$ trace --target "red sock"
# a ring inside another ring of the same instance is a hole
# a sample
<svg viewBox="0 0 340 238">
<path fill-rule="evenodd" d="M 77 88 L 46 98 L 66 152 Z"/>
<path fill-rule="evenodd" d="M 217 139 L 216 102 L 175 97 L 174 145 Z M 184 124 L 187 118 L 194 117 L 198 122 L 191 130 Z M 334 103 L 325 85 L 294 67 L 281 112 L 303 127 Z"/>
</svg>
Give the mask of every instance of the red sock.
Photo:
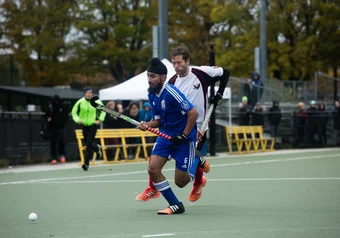
<svg viewBox="0 0 340 238">
<path fill-rule="evenodd" d="M 194 186 L 197 186 L 202 184 L 203 172 L 204 171 L 200 168 L 197 168 L 196 171 L 195 175 Z"/>
<path fill-rule="evenodd" d="M 153 189 L 157 189 L 156 188 L 154 185 L 152 180 L 150 176 L 149 177 L 149 187 Z"/>
<path fill-rule="evenodd" d="M 157 189 L 156 188 L 154 185 L 152 180 L 150 176 L 149 177 L 149 187 L 153 189 Z M 149 165 L 151 160 L 151 155 L 149 158 Z"/>
</svg>

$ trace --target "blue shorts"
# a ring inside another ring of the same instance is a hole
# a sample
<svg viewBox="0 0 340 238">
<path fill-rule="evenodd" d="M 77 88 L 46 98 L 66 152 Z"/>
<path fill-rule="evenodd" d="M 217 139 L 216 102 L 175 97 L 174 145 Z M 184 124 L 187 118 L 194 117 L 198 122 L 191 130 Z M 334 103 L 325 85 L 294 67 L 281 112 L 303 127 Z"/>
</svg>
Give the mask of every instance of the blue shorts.
<svg viewBox="0 0 340 238">
<path fill-rule="evenodd" d="M 186 143 L 179 145 L 181 146 L 176 146 L 172 145 L 170 141 L 165 139 L 161 137 L 157 137 L 156 142 L 154 146 L 151 154 L 156 155 L 167 158 L 169 161 L 172 157 L 176 162 L 176 168 L 182 171 L 187 172 L 191 167 L 194 161 L 195 157 L 195 147 L 194 142 L 189 141 Z"/>
</svg>

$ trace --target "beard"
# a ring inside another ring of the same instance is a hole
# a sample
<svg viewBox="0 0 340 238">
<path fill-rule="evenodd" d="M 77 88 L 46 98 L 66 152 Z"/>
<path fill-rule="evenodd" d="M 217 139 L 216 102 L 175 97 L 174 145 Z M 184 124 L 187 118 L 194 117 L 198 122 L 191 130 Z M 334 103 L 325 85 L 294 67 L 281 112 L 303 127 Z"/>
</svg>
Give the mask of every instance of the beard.
<svg viewBox="0 0 340 238">
<path fill-rule="evenodd" d="M 154 87 L 150 86 L 149 85 L 148 91 L 150 94 L 154 94 L 160 92 L 161 88 L 162 90 L 163 85 L 160 83 L 156 84 Z"/>
</svg>

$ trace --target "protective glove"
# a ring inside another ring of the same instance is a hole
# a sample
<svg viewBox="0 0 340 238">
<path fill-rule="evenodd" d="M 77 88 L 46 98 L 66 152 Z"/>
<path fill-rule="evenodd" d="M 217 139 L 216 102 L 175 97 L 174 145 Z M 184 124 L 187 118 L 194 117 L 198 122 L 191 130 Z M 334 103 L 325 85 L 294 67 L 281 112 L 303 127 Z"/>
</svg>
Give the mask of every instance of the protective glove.
<svg viewBox="0 0 340 238">
<path fill-rule="evenodd" d="M 211 98 L 211 104 L 214 104 L 215 107 L 220 105 L 222 103 L 222 99 L 223 95 L 219 93 L 216 94 L 216 95 Z"/>
<path fill-rule="evenodd" d="M 172 145 L 177 146 L 178 146 L 186 142 L 187 140 L 188 142 L 188 137 L 183 133 L 180 135 L 179 135 L 172 137 L 171 141 Z"/>
</svg>

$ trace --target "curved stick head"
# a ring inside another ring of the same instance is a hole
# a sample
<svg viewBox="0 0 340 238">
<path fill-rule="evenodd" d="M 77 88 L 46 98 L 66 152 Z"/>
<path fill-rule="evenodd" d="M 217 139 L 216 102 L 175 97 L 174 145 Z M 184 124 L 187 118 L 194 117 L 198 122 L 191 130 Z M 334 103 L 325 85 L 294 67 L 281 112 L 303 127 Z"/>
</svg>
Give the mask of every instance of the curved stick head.
<svg viewBox="0 0 340 238">
<path fill-rule="evenodd" d="M 97 96 L 93 96 L 90 101 L 91 106 L 96 107 L 97 107 L 98 104 L 95 102 L 100 98 Z"/>
</svg>

